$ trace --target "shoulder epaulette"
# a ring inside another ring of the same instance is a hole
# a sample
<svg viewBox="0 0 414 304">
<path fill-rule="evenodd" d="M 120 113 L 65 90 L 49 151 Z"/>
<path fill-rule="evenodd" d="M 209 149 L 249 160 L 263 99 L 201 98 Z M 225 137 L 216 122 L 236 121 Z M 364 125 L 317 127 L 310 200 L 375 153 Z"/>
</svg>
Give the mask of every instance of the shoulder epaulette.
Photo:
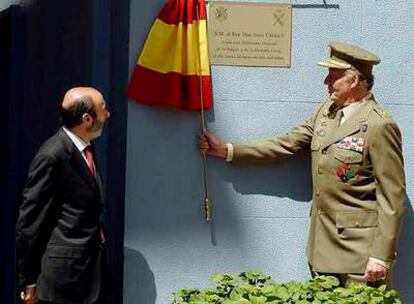
<svg viewBox="0 0 414 304">
<path fill-rule="evenodd" d="M 374 109 L 382 119 L 388 119 L 392 116 L 391 115 L 380 107 L 379 106 L 375 106 Z"/>
</svg>

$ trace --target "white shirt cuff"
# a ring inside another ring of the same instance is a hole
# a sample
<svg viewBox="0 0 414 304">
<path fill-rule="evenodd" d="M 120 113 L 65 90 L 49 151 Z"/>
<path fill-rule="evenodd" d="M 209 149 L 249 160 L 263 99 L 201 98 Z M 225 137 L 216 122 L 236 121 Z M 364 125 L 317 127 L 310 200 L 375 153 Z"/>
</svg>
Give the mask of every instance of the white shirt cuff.
<svg viewBox="0 0 414 304">
<path fill-rule="evenodd" d="M 233 158 L 234 148 L 232 144 L 231 143 L 227 143 L 227 151 L 226 162 L 232 162 Z"/>
<path fill-rule="evenodd" d="M 31 285 L 26 285 L 26 287 L 31 288 L 32 287 L 36 287 L 36 284 L 29 284 Z"/>
<path fill-rule="evenodd" d="M 390 269 L 391 263 L 387 262 L 377 258 L 371 257 L 369 257 L 369 260 L 378 264 L 388 269 Z"/>
</svg>

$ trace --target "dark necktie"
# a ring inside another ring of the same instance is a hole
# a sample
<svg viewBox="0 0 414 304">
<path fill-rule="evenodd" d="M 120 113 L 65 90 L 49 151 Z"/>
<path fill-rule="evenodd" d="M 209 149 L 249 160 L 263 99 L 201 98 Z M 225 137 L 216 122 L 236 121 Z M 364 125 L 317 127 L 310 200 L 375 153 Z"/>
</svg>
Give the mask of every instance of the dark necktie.
<svg viewBox="0 0 414 304">
<path fill-rule="evenodd" d="M 87 165 L 91 174 L 96 178 L 96 169 L 93 158 L 92 150 L 90 145 L 83 150 L 85 154 L 87 163 Z"/>
</svg>

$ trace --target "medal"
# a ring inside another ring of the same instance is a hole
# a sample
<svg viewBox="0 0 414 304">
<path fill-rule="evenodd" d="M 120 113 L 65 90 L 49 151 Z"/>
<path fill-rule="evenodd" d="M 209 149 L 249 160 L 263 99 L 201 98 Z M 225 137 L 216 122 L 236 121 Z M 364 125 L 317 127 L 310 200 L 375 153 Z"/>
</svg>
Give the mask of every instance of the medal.
<svg viewBox="0 0 414 304">
<path fill-rule="evenodd" d="M 363 152 L 364 144 L 364 138 L 359 137 L 355 137 L 349 136 L 350 137 L 346 137 L 339 141 L 338 146 L 338 148 L 350 150 L 355 151 L 361 153 Z"/>
<path fill-rule="evenodd" d="M 352 164 L 344 164 L 336 170 L 336 175 L 340 178 L 342 182 L 346 182 L 356 176 L 355 172 L 352 170 L 351 165 Z"/>
</svg>

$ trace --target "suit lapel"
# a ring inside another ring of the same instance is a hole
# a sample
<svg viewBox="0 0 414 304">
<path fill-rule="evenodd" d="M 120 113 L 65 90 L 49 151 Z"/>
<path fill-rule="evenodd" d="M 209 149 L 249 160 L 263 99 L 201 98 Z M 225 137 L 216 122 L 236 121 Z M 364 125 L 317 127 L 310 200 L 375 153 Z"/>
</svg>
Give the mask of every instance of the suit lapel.
<svg viewBox="0 0 414 304">
<path fill-rule="evenodd" d="M 75 169 L 79 174 L 88 184 L 95 192 L 97 189 L 97 185 L 96 180 L 92 175 L 89 170 L 89 169 L 81 153 L 76 147 L 73 148 L 75 148 L 72 155 L 72 164 Z"/>
<path fill-rule="evenodd" d="M 98 191 L 98 186 L 96 180 L 89 171 L 89 169 L 80 151 L 76 147 L 69 137 L 62 129 L 60 132 L 60 137 L 64 142 L 70 156 L 72 166 L 79 175 L 88 185 L 93 191 Z"/>
<path fill-rule="evenodd" d="M 327 137 L 325 142 L 323 142 L 321 149 L 323 149 L 337 142 L 345 137 L 355 133 L 359 131 L 362 123 L 367 121 L 368 114 L 373 108 L 375 101 L 373 97 L 361 102 L 365 103 L 361 107 L 357 113 L 347 119 L 344 123 L 337 127 L 331 124 L 329 129 L 328 134 L 332 134 Z"/>
</svg>

